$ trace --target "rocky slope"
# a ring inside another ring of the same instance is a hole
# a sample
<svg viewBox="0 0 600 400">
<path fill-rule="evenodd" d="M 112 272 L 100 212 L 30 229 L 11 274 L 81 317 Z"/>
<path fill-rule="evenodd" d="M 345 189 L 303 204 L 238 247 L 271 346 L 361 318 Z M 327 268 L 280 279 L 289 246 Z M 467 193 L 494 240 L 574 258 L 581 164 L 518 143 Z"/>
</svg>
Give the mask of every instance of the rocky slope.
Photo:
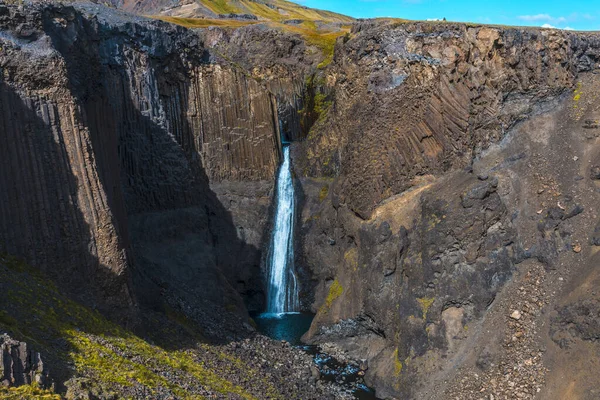
<svg viewBox="0 0 600 400">
<path fill-rule="evenodd" d="M 556 378 L 571 369 L 554 363 L 566 354 L 551 343 L 558 321 L 563 332 L 572 330 L 568 339 L 591 352 L 577 361 L 589 367 L 598 353 L 589 319 L 598 312 L 583 294 L 569 306 L 563 305 L 570 289 L 561 289 L 564 275 L 595 274 L 593 233 L 597 219 L 597 190 L 589 169 L 595 162 L 598 99 L 593 94 L 599 83 L 600 35 L 546 30 L 486 27 L 455 24 L 401 23 L 392 21 L 364 22 L 353 26 L 353 34 L 338 40 L 333 64 L 319 78 L 329 106 L 302 144 L 296 146 L 296 169 L 302 180 L 305 196 L 300 243 L 303 249 L 303 263 L 313 271 L 315 320 L 306 340 L 330 343 L 330 347 L 351 357 L 369 359 L 367 381 L 376 387 L 378 396 L 394 398 L 564 398 L 565 386 L 577 381 L 569 398 L 593 398 L 597 379 L 587 384 L 585 368 L 568 383 Z M 553 362 L 553 390 L 544 385 L 547 367 Z M 573 331 L 565 318 L 582 326 Z M 546 315 L 556 309 L 557 314 L 550 323 Z M 527 317 L 510 319 L 514 310 Z"/>
<path fill-rule="evenodd" d="M 238 331 L 227 337 L 228 341 L 218 344 L 212 343 L 204 337 L 206 321 L 174 309 L 166 313 L 145 311 L 142 315 L 145 331 L 139 335 L 110 321 L 97 312 L 79 304 L 66 296 L 45 276 L 35 269 L 12 257 L 0 256 L 0 304 L 10 304 L 8 308 L 0 312 L 0 329 L 28 342 L 19 342 L 4 335 L 0 337 L 0 378 L 0 397 L 4 399 L 148 399 L 187 399 L 210 398 L 245 399 L 308 399 L 331 399 L 348 397 L 330 385 L 316 382 L 311 357 L 287 344 L 250 334 L 240 327 L 242 323 L 223 316 L 217 328 L 231 332 L 234 327 Z M 26 384 L 36 382 L 33 386 Z"/>
</svg>

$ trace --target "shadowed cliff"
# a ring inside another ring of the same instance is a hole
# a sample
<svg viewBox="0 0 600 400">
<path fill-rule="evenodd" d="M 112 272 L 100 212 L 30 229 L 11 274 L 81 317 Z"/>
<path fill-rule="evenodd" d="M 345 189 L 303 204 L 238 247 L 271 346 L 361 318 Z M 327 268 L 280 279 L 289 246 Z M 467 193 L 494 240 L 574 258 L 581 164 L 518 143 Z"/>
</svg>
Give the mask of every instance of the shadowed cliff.
<svg viewBox="0 0 600 400">
<path fill-rule="evenodd" d="M 58 282 L 71 292 L 106 311 L 133 305 L 133 291 L 138 302 L 153 307 L 210 309 L 209 303 L 246 316 L 242 295 L 260 306 L 262 296 L 261 249 L 255 236 L 262 236 L 267 213 L 247 222 L 254 243 L 246 244 L 229 212 L 210 188 L 210 183 L 235 186 L 235 180 L 255 180 L 268 188 L 278 161 L 276 110 L 271 95 L 238 71 L 209 63 L 210 54 L 204 50 L 196 35 L 164 23 L 140 20 L 147 25 L 132 25 L 132 17 L 112 11 L 100 17 L 87 18 L 74 8 L 49 7 L 34 9 L 19 26 L 18 15 L 6 14 L 2 21 L 8 36 L 3 65 L 8 82 L 3 82 L 3 108 L 5 117 L 6 153 L 3 186 L 15 188 L 4 192 L 3 233 L 6 250 L 47 271 L 51 265 L 68 264 L 67 268 L 50 271 Z M 260 188 L 264 201 L 261 207 L 268 208 L 269 194 Z M 220 333 L 216 321 L 208 327 L 216 334 Z M 22 168 L 17 168 L 18 160 L 28 156 Z M 103 268 L 116 277 L 102 276 Z M 41 224 L 41 231 L 32 228 Z"/>
</svg>

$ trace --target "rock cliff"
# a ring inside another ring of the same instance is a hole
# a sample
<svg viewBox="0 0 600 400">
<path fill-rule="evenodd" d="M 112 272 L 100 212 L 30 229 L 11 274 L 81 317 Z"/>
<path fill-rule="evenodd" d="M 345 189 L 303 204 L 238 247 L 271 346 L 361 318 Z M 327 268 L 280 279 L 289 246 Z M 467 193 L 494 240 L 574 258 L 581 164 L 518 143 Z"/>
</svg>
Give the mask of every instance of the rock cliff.
<svg viewBox="0 0 600 400">
<path fill-rule="evenodd" d="M 558 275 L 593 272 L 593 250 L 588 239 L 596 219 L 596 183 L 589 178 L 589 154 L 595 154 L 597 107 L 595 92 L 600 55 L 600 35 L 547 30 L 385 21 L 367 21 L 355 24 L 351 34 L 337 40 L 333 63 L 318 79 L 326 107 L 306 139 L 296 147 L 296 170 L 302 181 L 305 194 L 300 243 L 304 264 L 314 272 L 305 281 L 314 288 L 315 321 L 305 338 L 351 358 L 368 359 L 367 381 L 376 387 L 378 396 L 394 398 L 515 398 L 534 398 L 544 385 L 544 352 L 557 350 L 541 346 L 549 334 L 544 316 L 567 294 L 556 289 Z M 510 312 L 528 307 L 528 321 L 513 323 L 504 331 Z M 554 320 L 577 320 L 581 330 L 591 327 L 563 306 Z M 581 384 L 576 395 L 591 399 L 593 387 Z M 464 387 L 474 373 L 487 375 L 469 387 Z M 562 398 L 556 382 L 554 390 L 543 398 Z M 523 289 L 532 278 L 535 283 L 533 289 Z M 521 281 L 523 292 L 510 286 Z M 582 102 L 584 89 L 592 97 Z M 514 366 L 518 377 L 506 371 Z M 581 362 L 594 363 L 586 356 Z M 532 355 L 521 359 L 520 352 Z"/>
<path fill-rule="evenodd" d="M 240 295 L 263 291 L 260 268 L 261 246 L 274 173 L 280 156 L 276 97 L 238 67 L 206 50 L 198 36 L 183 28 L 122 13 L 99 6 L 83 5 L 76 7 L 29 7 L 22 11 L 14 7 L 1 6 L 2 47 L 0 51 L 2 134 L 1 218 L 0 241 L 3 251 L 26 258 L 87 302 L 112 311 L 117 308 L 125 312 L 136 301 L 144 302 L 174 293 L 194 302 L 205 300 L 245 313 Z M 251 188 L 247 193 L 257 211 L 236 226 L 223 200 L 239 182 Z M 211 184 L 220 187 L 221 199 L 211 188 Z"/>
</svg>

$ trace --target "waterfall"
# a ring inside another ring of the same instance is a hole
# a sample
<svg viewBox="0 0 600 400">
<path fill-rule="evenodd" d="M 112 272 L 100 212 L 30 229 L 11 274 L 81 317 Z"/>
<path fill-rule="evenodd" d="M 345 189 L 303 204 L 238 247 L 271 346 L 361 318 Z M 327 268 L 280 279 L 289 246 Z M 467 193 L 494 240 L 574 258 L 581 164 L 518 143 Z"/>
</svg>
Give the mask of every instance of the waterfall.
<svg viewBox="0 0 600 400">
<path fill-rule="evenodd" d="M 283 146 L 283 162 L 280 168 L 277 179 L 275 220 L 270 245 L 268 298 L 267 307 L 267 313 L 279 314 L 299 311 L 298 287 L 297 280 L 294 271 L 294 246 L 293 242 L 294 220 L 294 208 L 295 200 L 290 161 L 289 146 Z"/>
</svg>

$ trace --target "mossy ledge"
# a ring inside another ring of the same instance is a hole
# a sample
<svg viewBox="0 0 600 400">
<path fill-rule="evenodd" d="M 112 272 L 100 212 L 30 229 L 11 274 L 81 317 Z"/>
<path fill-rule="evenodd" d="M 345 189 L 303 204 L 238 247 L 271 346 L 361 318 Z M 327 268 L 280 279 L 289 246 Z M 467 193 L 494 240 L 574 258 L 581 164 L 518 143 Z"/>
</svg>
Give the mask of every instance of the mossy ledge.
<svg viewBox="0 0 600 400">
<path fill-rule="evenodd" d="M 87 388 L 92 387 L 95 392 L 114 394 L 115 398 L 133 398 L 142 391 L 151 397 L 158 394 L 185 399 L 211 398 L 216 396 L 249 399 L 261 398 L 258 393 L 250 393 L 225 378 L 233 373 L 244 374 L 245 379 L 262 379 L 260 374 L 238 359 L 208 344 L 199 343 L 192 347 L 173 350 L 164 348 L 125 329 L 96 312 L 68 298 L 57 290 L 56 286 L 35 269 L 12 256 L 0 255 L 0 303 L 10 305 L 1 311 L 0 330 L 30 344 L 35 350 L 40 352 L 56 373 L 54 379 L 76 378 L 85 380 Z M 65 396 L 66 388 L 62 388 L 60 395 L 32 386 L 24 386 L 17 388 L 0 388 L 0 397 L 10 399 L 59 399 Z M 221 360 L 227 360 L 227 371 L 211 367 L 201 357 L 210 354 Z M 280 398 L 274 388 L 266 383 L 268 398 Z"/>
</svg>

